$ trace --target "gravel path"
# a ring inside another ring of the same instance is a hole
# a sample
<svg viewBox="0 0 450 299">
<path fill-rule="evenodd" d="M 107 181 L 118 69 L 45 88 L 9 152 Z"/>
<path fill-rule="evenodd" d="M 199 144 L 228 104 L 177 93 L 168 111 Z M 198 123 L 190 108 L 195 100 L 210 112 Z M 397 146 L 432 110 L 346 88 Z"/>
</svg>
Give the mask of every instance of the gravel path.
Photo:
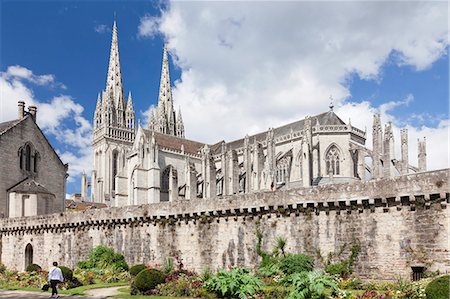
<svg viewBox="0 0 450 299">
<path fill-rule="evenodd" d="M 117 290 L 120 288 L 122 288 L 125 286 L 118 286 L 116 287 L 103 288 L 93 289 L 85 291 L 86 295 L 87 295 L 91 298 L 107 298 L 107 297 L 119 294 L 121 293 Z"/>
</svg>

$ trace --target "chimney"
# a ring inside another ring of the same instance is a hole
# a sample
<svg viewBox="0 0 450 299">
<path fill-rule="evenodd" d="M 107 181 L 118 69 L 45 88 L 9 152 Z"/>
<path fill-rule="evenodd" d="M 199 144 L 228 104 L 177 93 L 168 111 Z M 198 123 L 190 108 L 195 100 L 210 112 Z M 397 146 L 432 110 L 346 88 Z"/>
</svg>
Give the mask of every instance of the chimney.
<svg viewBox="0 0 450 299">
<path fill-rule="evenodd" d="M 25 111 L 24 110 L 25 106 L 25 102 L 23 101 L 19 101 L 18 104 L 18 119 L 22 119 L 25 115 Z"/>
<path fill-rule="evenodd" d="M 37 110 L 36 106 L 30 106 L 29 105 L 28 110 L 32 117 L 35 122 L 36 122 L 36 114 Z"/>
</svg>

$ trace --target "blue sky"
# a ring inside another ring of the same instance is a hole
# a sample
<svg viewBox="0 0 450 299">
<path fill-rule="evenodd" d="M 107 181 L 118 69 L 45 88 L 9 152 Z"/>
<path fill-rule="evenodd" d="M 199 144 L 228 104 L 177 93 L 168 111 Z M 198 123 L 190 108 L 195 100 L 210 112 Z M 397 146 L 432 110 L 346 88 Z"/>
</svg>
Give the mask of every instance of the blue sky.
<svg viewBox="0 0 450 299">
<path fill-rule="evenodd" d="M 407 127 L 410 132 L 410 147 L 416 147 L 415 139 L 428 135 L 430 169 L 448 166 L 448 101 L 449 97 L 448 20 L 446 2 L 424 3 L 348 2 L 319 3 L 305 2 L 245 2 L 241 3 L 116 1 L 0 1 L 1 20 L 0 49 L 1 94 L 0 103 L 0 122 L 16 117 L 16 102 L 21 99 L 38 104 L 38 121 L 51 142 L 71 168 L 68 193 L 79 192 L 79 176 L 83 170 L 90 172 L 90 129 L 98 91 L 104 89 L 110 48 L 112 23 L 115 17 L 118 25 L 120 58 L 125 93 L 132 92 L 136 115 L 145 124 L 148 110 L 157 100 L 163 45 L 165 40 L 171 54 L 171 77 L 176 108 L 181 107 L 188 138 L 211 143 L 224 139 L 229 140 L 328 110 L 329 95 L 334 98 L 337 113 L 346 121 L 350 116 L 353 124 L 363 129 L 367 126 L 369 139 L 372 113 L 380 112 L 384 121 L 392 121 L 396 129 Z"/>
</svg>

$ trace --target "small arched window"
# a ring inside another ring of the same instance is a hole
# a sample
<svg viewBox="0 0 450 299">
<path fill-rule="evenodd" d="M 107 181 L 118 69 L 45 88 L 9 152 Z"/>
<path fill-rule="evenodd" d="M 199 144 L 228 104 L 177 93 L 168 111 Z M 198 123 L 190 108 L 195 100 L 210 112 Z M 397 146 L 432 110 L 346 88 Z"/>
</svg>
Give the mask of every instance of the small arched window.
<svg viewBox="0 0 450 299">
<path fill-rule="evenodd" d="M 339 151 L 337 147 L 333 145 L 328 151 L 325 158 L 326 162 L 326 168 L 327 174 L 339 175 L 340 173 L 340 162 L 339 155 L 340 157 Z"/>
</svg>

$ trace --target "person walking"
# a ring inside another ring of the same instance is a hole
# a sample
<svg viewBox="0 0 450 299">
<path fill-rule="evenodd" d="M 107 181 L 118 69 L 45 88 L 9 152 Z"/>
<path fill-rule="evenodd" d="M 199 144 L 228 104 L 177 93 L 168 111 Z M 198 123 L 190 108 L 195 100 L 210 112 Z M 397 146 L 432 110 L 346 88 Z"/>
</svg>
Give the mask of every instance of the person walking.
<svg viewBox="0 0 450 299">
<path fill-rule="evenodd" d="M 58 262 L 53 262 L 53 267 L 51 267 L 49 271 L 48 278 L 50 285 L 52 289 L 52 296 L 49 298 L 59 298 L 57 290 L 57 284 L 64 281 L 64 278 L 61 270 L 58 266 Z"/>
</svg>

